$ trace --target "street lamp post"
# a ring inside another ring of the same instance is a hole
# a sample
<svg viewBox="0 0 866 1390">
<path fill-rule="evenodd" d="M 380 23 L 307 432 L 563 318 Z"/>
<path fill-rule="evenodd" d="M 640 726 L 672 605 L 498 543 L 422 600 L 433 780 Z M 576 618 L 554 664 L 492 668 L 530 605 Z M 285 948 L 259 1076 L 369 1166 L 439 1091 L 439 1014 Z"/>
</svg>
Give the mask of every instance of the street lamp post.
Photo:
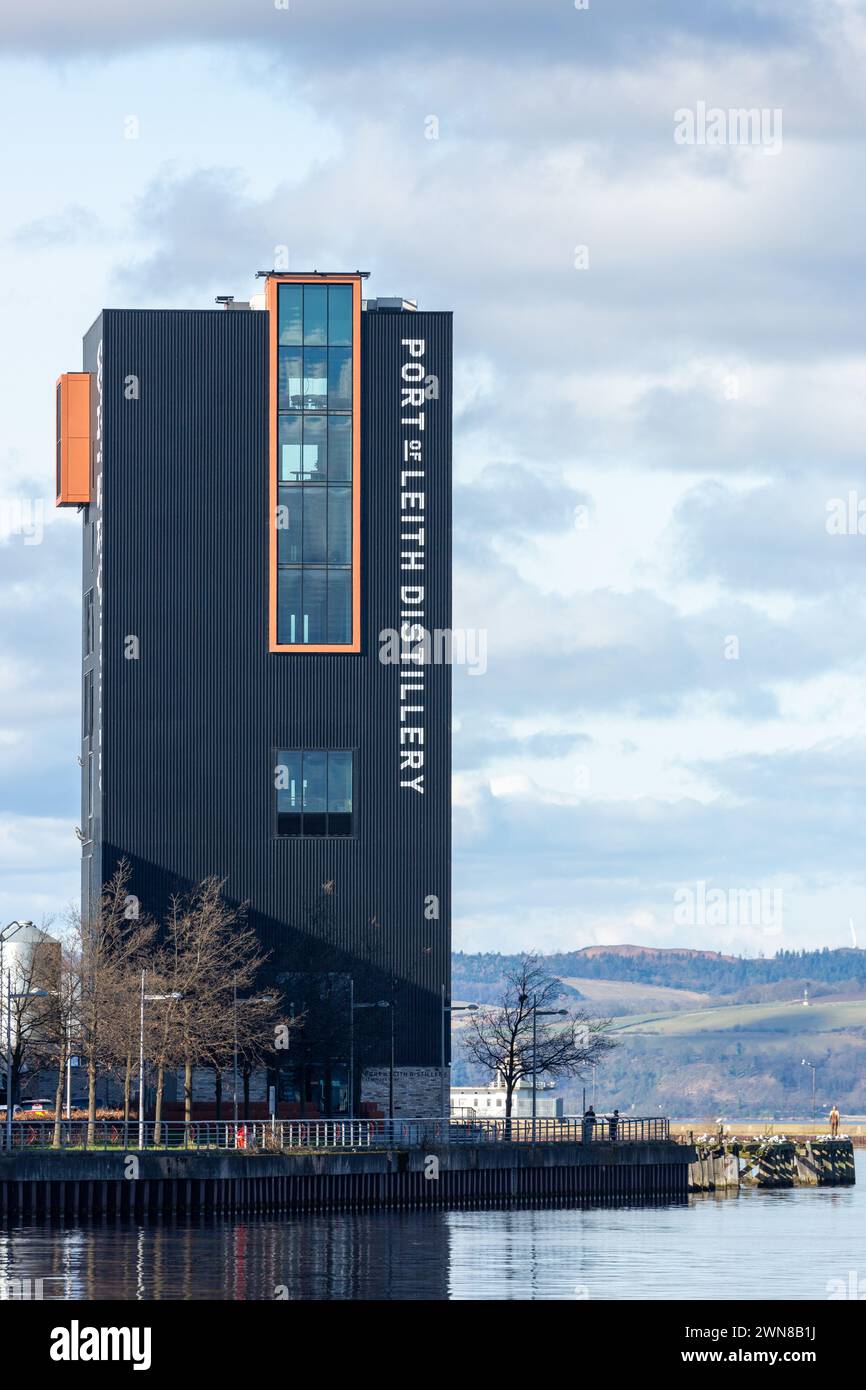
<svg viewBox="0 0 866 1390">
<path fill-rule="evenodd" d="M 537 1090 L 537 1016 L 567 1016 L 568 1010 L 564 1009 L 556 1010 L 539 1010 L 537 1004 L 537 995 L 534 995 L 531 1009 L 533 1021 L 532 1034 L 532 1122 L 531 1126 L 532 1142 L 534 1147 L 536 1140 Z M 520 1002 L 525 1003 L 528 996 L 520 996 Z"/>
<path fill-rule="evenodd" d="M 533 1049 L 532 1066 L 532 1143 L 535 1144 L 536 1138 L 537 1094 L 537 996 L 533 996 L 532 1016 L 533 1020 L 533 1036 L 532 1045 Z"/>
<path fill-rule="evenodd" d="M 71 1020 L 67 1017 L 66 1028 L 66 1092 L 65 1109 L 67 1122 L 71 1119 L 71 1089 L 72 1059 L 71 1044 L 72 1046 L 71 1029 L 70 1025 Z"/>
<path fill-rule="evenodd" d="M 395 1072 L 395 1008 L 394 987 L 392 979 L 392 987 L 390 1003 L 390 1054 L 389 1077 L 389 1118 L 393 1123 L 394 1117 L 394 1094 Z"/>
<path fill-rule="evenodd" d="M 811 1063 L 807 1059 L 803 1059 L 800 1065 L 810 1067 L 812 1074 L 812 1119 L 814 1125 L 816 1116 L 816 1065 Z"/>
<path fill-rule="evenodd" d="M 145 998 L 145 970 L 142 968 L 140 986 L 140 1026 L 139 1069 L 138 1120 L 138 1148 L 143 1150 L 144 1144 L 144 1020 Z"/>
<path fill-rule="evenodd" d="M 472 1012 L 477 1011 L 479 1006 L 475 1003 L 467 1004 L 445 1004 L 445 987 L 444 982 L 441 987 L 441 1011 L 440 1066 L 440 1110 L 443 1120 L 450 1120 L 450 1104 L 446 1106 L 445 1089 L 446 1026 L 446 1018 L 456 1012 L 468 1011 Z"/>
<path fill-rule="evenodd" d="M 175 1001 L 183 997 L 182 993 L 176 991 L 165 994 L 145 994 L 145 970 L 142 970 L 140 988 L 140 1031 L 139 1064 L 138 1131 L 138 1146 L 141 1150 L 145 1147 L 144 1120 L 144 1021 L 145 1013 L 144 1008 L 145 1002 Z"/>
<path fill-rule="evenodd" d="M 237 1019 L 237 991 L 235 978 L 233 982 L 233 1121 L 235 1128 L 235 1134 L 237 1138 L 238 1112 L 238 1042 Z"/>
</svg>

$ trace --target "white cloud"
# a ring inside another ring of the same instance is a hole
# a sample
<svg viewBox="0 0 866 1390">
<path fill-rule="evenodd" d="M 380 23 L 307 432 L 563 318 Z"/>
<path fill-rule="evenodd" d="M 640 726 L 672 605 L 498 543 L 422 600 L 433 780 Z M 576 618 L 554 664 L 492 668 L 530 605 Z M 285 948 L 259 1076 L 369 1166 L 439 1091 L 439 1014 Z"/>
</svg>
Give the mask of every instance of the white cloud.
<svg viewBox="0 0 866 1390">
<path fill-rule="evenodd" d="M 856 634 L 862 624 L 857 547 L 830 549 L 817 523 L 824 492 L 857 478 L 866 416 L 860 273 L 863 14 L 842 0 L 802 16 L 780 0 L 718 9 L 680 0 L 655 8 L 634 0 L 581 13 L 562 3 L 443 4 L 396 13 L 392 0 L 293 0 L 288 13 L 226 0 L 206 6 L 165 0 L 134 10 L 95 0 L 74 8 L 54 1 L 9 15 L 9 46 L 29 59 L 6 75 L 7 175 L 4 379 L 11 385 L 2 489 L 50 493 L 53 378 L 78 363 L 79 337 L 102 303 L 208 305 L 214 292 L 244 293 L 284 242 L 294 264 L 360 264 L 375 272 L 369 292 L 417 294 L 423 306 L 456 310 L 456 475 L 460 480 L 456 623 L 489 630 L 489 675 L 456 681 L 455 851 L 458 944 L 554 947 L 628 938 L 672 945 L 671 885 L 714 875 L 738 885 L 784 876 L 790 897 L 785 926 L 797 940 L 837 942 L 835 921 L 866 914 L 850 796 L 840 808 L 838 782 L 861 734 L 864 675 Z M 77 891 L 76 766 L 79 638 L 77 520 L 63 517 L 29 553 L 14 538 L 0 546 L 0 618 L 12 658 L 0 677 L 0 857 L 13 876 L 8 914 L 32 916 Z M 697 102 L 784 108 L 783 152 L 675 147 L 673 111 Z M 822 773 L 830 730 L 849 741 L 836 769 Z M 123 116 L 141 115 L 141 140 L 122 140 Z M 736 633 L 741 657 L 726 663 L 721 644 Z M 439 115 L 439 140 L 423 138 L 428 114 Z M 589 247 L 589 268 L 575 269 L 575 246 Z M 588 506 L 588 529 L 573 525 L 576 505 Z"/>
</svg>

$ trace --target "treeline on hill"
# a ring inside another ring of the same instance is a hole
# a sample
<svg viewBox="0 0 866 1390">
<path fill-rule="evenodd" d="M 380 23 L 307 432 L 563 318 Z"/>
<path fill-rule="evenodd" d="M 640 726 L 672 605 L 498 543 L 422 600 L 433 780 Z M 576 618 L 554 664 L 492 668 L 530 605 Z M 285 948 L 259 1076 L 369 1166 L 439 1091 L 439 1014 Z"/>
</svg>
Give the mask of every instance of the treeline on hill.
<svg viewBox="0 0 866 1390">
<path fill-rule="evenodd" d="M 749 986 L 774 984 L 789 980 L 848 986 L 866 984 L 866 950 L 848 948 L 777 952 L 773 957 L 729 958 L 669 949 L 627 955 L 610 952 L 588 955 L 581 952 L 554 953 L 543 957 L 544 966 L 553 976 L 602 979 L 691 990 L 719 995 L 736 994 Z M 467 954 L 459 952 L 452 956 L 452 993 L 456 998 L 462 987 L 471 985 L 491 997 L 517 958 L 499 953 Z"/>
</svg>

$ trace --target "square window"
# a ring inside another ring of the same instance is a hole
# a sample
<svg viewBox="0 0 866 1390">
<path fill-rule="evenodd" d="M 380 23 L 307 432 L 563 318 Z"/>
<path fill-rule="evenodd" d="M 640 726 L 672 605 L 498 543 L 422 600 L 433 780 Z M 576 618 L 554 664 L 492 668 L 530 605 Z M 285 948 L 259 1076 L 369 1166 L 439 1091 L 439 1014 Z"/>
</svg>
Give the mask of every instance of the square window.
<svg viewBox="0 0 866 1390">
<path fill-rule="evenodd" d="M 274 772 L 274 785 L 276 789 L 276 832 L 278 836 L 315 837 L 333 836 L 347 837 L 352 835 L 352 788 L 353 754 L 346 750 L 287 750 L 276 753 Z"/>
</svg>

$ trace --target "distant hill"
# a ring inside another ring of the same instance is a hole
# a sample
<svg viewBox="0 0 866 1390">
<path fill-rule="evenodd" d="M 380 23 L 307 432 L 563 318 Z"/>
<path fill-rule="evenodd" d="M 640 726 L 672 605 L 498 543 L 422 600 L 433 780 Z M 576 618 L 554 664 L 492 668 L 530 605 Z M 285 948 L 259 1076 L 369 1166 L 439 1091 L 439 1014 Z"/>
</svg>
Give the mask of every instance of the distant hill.
<svg viewBox="0 0 866 1390">
<path fill-rule="evenodd" d="M 543 961 L 552 974 L 564 979 L 595 978 L 721 995 L 733 995 L 758 986 L 776 986 L 788 981 L 801 992 L 804 985 L 831 985 L 837 988 L 866 989 L 866 951 L 849 948 L 779 952 L 771 957 L 736 957 L 698 950 L 625 946 L 591 946 L 571 952 L 546 954 Z M 495 953 L 469 954 L 457 952 L 451 957 L 455 992 L 463 992 L 471 983 L 490 984 L 500 983 L 519 957 Z"/>
<path fill-rule="evenodd" d="M 635 957 L 640 956 L 664 958 L 672 956 L 690 958 L 733 961 L 736 957 L 715 952 L 685 948 L 657 948 L 627 944 L 614 946 L 602 945 L 593 945 L 579 949 L 575 954 L 579 956 L 593 958 L 603 956 Z"/>
<path fill-rule="evenodd" d="M 819 1115 L 836 1102 L 844 1114 L 866 1111 L 866 951 L 846 949 L 778 953 L 769 959 L 733 957 L 706 951 L 623 946 L 589 948 L 544 956 L 545 967 L 561 981 L 563 998 L 592 1014 L 611 1018 L 619 1045 L 597 1070 L 597 1106 L 687 1118 L 746 1115 L 808 1118 L 811 1108 L 811 1070 L 803 1065 L 804 1056 L 817 1067 Z M 453 958 L 452 997 L 494 1003 L 517 956 L 457 953 Z M 583 1079 L 559 1084 L 568 1111 L 577 1111 L 583 1102 Z M 483 1079 L 461 1058 L 459 1044 L 455 1048 L 454 1083 Z M 803 992 L 807 987 L 810 1005 L 803 1008 Z"/>
</svg>

